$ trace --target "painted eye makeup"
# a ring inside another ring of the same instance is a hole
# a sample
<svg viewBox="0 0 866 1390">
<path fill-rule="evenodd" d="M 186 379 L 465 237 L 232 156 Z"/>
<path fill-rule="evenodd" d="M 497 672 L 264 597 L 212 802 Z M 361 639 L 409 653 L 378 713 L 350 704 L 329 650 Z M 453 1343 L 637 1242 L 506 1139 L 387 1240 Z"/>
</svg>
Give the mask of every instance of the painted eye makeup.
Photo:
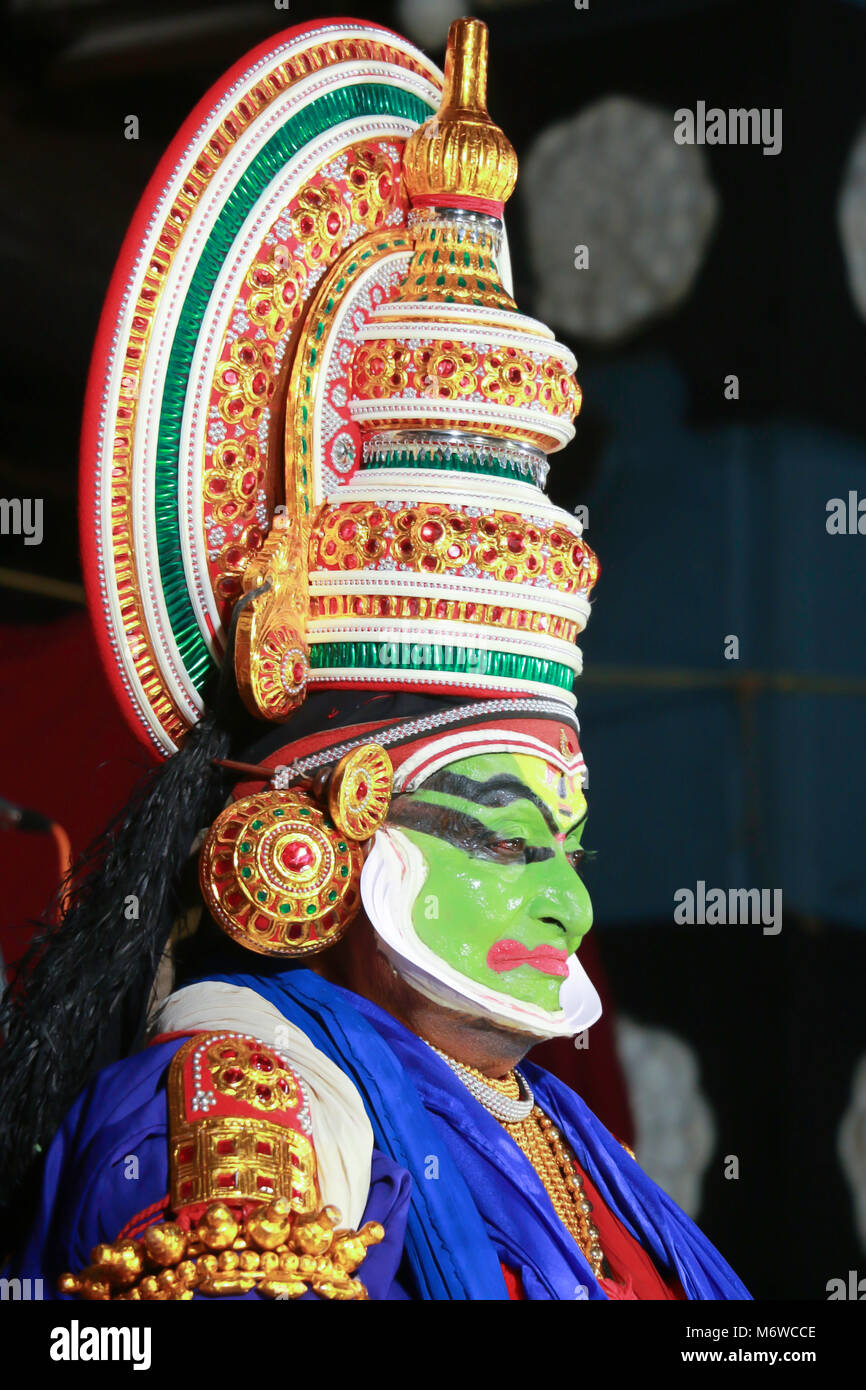
<svg viewBox="0 0 866 1390">
<path fill-rule="evenodd" d="M 590 862 L 597 857 L 597 852 L 582 845 L 578 845 L 571 849 L 565 849 L 566 857 L 574 869 L 578 872 Z"/>
<path fill-rule="evenodd" d="M 491 831 L 484 846 L 490 856 L 505 862 L 518 862 L 524 860 L 526 855 L 527 843 L 523 837 L 503 837 L 496 832 Z"/>
</svg>

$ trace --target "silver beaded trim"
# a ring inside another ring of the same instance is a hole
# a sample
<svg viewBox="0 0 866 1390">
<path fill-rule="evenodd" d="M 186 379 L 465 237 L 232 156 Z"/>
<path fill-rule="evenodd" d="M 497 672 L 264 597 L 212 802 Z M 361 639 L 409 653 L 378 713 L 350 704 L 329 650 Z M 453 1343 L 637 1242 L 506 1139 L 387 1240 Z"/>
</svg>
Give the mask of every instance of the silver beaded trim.
<svg viewBox="0 0 866 1390">
<path fill-rule="evenodd" d="M 495 258 L 501 254 L 503 225 L 501 219 L 471 209 L 425 206 L 411 209 L 408 218 L 409 231 L 439 229 L 453 233 L 459 244 L 468 241 L 486 250 Z"/>
<path fill-rule="evenodd" d="M 510 464 L 527 480 L 543 491 L 549 474 L 549 463 L 542 450 L 491 436 L 466 434 L 449 431 L 395 431 L 379 431 L 365 438 L 363 444 L 363 462 L 366 469 L 375 469 L 390 452 L 405 452 L 411 460 L 427 453 L 450 457 L 456 454 L 459 462 L 470 463 L 477 460 L 487 467 L 497 462 Z"/>
<path fill-rule="evenodd" d="M 255 1045 L 278 1055 L 290 1070 L 298 1089 L 300 1103 L 295 1117 L 302 1131 L 309 1136 L 312 1132 L 312 1120 L 307 1092 L 301 1079 L 288 1057 L 283 1050 L 252 1035 L 233 1032 L 209 1034 L 193 1052 L 192 1065 L 193 1079 L 195 1088 L 191 1100 L 191 1111 L 206 1114 L 217 1102 L 217 1097 L 213 1090 L 205 1087 L 203 1072 L 203 1060 L 205 1052 L 218 1043 L 238 1040 Z"/>
<path fill-rule="evenodd" d="M 505 1096 L 473 1073 L 462 1064 L 428 1042 L 427 1045 L 446 1063 L 479 1103 L 499 1121 L 506 1124 L 522 1122 L 528 1118 L 535 1104 L 535 1099 L 531 1087 L 522 1074 L 515 1067 L 514 1074 L 523 1093 L 523 1098 L 516 1100 Z"/>
<path fill-rule="evenodd" d="M 448 710 L 406 721 L 344 743 L 325 748 L 289 764 L 275 767 L 271 780 L 273 788 L 279 790 L 288 788 L 292 782 L 309 775 L 324 766 L 336 762 L 346 754 L 374 739 L 380 746 L 387 747 L 404 742 L 420 734 L 447 727 L 466 718 L 476 719 L 485 715 L 521 712 L 553 715 L 573 725 L 574 717 L 572 711 L 558 701 L 529 697 L 513 699 L 493 700 Z"/>
</svg>

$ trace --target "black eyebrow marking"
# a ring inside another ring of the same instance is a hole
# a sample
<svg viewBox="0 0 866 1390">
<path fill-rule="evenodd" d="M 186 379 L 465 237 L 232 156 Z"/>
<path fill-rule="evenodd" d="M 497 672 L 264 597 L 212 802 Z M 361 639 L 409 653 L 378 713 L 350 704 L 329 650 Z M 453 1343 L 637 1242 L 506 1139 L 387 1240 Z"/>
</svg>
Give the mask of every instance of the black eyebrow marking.
<svg viewBox="0 0 866 1390">
<path fill-rule="evenodd" d="M 550 810 L 540 797 L 517 778 L 508 774 L 501 774 L 482 783 L 468 777 L 444 769 L 436 773 L 419 787 L 419 791 L 432 790 L 460 797 L 478 805 L 489 806 L 504 806 L 515 800 L 522 799 L 528 800 L 539 809 L 549 830 L 555 835 L 562 833 L 556 823 Z M 586 817 L 585 813 L 565 833 L 566 837 L 574 832 Z"/>
<path fill-rule="evenodd" d="M 439 838 L 468 854 L 495 843 L 498 837 L 496 832 L 476 818 L 455 809 L 435 803 L 415 801 L 409 796 L 403 795 L 394 799 L 389 809 L 387 822 Z M 527 863 L 553 858 L 555 852 L 549 847 L 527 847 L 523 850 Z"/>
</svg>

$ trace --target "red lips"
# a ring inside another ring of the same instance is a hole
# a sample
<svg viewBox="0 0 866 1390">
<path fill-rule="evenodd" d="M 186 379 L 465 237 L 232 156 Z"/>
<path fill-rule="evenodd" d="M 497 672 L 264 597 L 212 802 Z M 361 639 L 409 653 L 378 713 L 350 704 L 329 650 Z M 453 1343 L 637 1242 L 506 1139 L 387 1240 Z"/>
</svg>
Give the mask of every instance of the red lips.
<svg viewBox="0 0 866 1390">
<path fill-rule="evenodd" d="M 497 973 L 503 973 L 523 965 L 529 965 L 546 974 L 565 977 L 568 973 L 568 954 L 565 949 L 544 945 L 539 945 L 531 950 L 517 940 L 503 939 L 494 943 L 487 955 L 487 966 Z"/>
</svg>

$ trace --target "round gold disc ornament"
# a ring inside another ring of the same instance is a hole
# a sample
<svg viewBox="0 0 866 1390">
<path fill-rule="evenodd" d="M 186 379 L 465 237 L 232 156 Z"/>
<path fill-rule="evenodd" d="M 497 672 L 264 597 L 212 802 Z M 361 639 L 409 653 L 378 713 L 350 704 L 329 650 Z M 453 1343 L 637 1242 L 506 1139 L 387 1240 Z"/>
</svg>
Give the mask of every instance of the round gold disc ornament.
<svg viewBox="0 0 866 1390">
<path fill-rule="evenodd" d="M 328 785 L 328 805 L 333 822 L 346 837 L 354 842 L 368 840 L 384 821 L 389 808 L 393 785 L 393 767 L 386 751 L 373 741 L 362 745 L 344 756 L 338 763 Z"/>
<path fill-rule="evenodd" d="M 359 845 L 334 826 L 324 812 L 303 793 L 295 791 L 268 791 L 242 799 L 225 809 L 212 825 L 201 850 L 199 872 L 201 888 L 207 906 L 222 929 L 243 946 L 263 954 L 293 956 L 318 952 L 339 939 L 360 907 L 360 876 L 363 858 Z"/>
</svg>

